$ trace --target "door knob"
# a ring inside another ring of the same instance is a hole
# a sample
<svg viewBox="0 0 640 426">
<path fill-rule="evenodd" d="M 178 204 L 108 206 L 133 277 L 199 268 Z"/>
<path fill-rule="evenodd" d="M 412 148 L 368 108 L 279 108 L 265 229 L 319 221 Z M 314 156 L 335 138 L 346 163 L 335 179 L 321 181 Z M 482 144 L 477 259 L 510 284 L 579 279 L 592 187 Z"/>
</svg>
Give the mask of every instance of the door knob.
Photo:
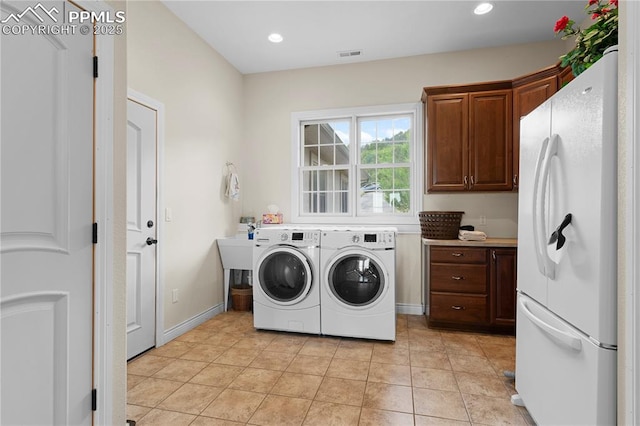
<svg viewBox="0 0 640 426">
<path fill-rule="evenodd" d="M 157 244 L 157 239 L 154 239 L 150 237 L 149 236 L 146 240 L 146 244 L 148 245 Z"/>
<path fill-rule="evenodd" d="M 147 223 L 147 227 L 149 228 L 153 227 L 154 223 L 152 220 L 149 220 Z"/>
</svg>

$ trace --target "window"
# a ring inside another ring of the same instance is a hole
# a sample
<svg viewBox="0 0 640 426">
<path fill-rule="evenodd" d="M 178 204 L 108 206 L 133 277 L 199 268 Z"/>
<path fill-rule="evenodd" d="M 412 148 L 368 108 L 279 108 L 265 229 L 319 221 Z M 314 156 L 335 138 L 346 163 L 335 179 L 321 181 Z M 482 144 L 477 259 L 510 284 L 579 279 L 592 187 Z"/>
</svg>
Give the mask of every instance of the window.
<svg viewBox="0 0 640 426">
<path fill-rule="evenodd" d="M 292 114 L 293 156 L 292 193 L 293 223 L 344 224 L 355 223 L 418 227 L 417 212 L 422 202 L 422 180 L 419 176 L 422 154 L 420 143 L 420 104 L 387 106 L 297 113 Z"/>
</svg>

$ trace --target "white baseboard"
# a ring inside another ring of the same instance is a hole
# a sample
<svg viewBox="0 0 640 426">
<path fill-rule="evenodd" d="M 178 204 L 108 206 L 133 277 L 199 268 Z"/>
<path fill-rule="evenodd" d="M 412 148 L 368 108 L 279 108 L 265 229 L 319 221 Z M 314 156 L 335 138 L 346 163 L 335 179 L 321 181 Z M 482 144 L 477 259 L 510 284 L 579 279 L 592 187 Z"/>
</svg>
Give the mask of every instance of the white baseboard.
<svg viewBox="0 0 640 426">
<path fill-rule="evenodd" d="M 163 340 L 160 344 L 156 344 L 157 347 L 170 341 L 189 331 L 208 320 L 225 311 L 222 302 L 205 311 L 165 331 L 163 335 Z"/>
<path fill-rule="evenodd" d="M 422 304 L 407 304 L 397 303 L 396 306 L 396 313 L 402 314 L 413 315 L 424 315 L 424 308 Z"/>
</svg>

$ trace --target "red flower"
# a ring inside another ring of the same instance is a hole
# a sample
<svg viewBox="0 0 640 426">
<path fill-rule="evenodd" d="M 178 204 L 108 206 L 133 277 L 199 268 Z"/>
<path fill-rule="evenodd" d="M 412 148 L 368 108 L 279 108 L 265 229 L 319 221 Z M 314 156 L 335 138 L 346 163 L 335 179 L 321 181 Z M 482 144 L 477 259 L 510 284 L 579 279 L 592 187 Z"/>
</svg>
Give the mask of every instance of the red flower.
<svg viewBox="0 0 640 426">
<path fill-rule="evenodd" d="M 589 6 L 591 6 L 598 3 L 599 0 L 589 0 L 588 5 Z"/>
<path fill-rule="evenodd" d="M 566 28 L 569 21 L 569 20 L 568 16 L 564 16 L 558 20 L 555 25 L 554 30 L 556 33 L 565 29 Z"/>
<path fill-rule="evenodd" d="M 593 12 L 591 16 L 591 19 L 594 20 L 601 16 L 601 12 L 596 10 L 596 11 Z"/>
<path fill-rule="evenodd" d="M 610 0 L 610 4 L 616 7 L 618 7 L 618 0 Z"/>
</svg>

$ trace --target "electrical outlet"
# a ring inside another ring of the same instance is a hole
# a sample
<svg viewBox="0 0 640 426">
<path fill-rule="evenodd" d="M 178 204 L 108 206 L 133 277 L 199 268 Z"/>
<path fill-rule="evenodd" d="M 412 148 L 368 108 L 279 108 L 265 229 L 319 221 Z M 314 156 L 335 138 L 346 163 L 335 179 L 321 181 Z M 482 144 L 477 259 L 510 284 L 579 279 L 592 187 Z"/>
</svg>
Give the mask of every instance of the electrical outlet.
<svg viewBox="0 0 640 426">
<path fill-rule="evenodd" d="M 178 301 L 178 289 L 173 289 L 172 292 L 172 303 L 177 303 Z"/>
<path fill-rule="evenodd" d="M 486 216 L 482 215 L 480 217 L 480 224 L 481 226 L 485 226 L 486 224 Z"/>
</svg>

